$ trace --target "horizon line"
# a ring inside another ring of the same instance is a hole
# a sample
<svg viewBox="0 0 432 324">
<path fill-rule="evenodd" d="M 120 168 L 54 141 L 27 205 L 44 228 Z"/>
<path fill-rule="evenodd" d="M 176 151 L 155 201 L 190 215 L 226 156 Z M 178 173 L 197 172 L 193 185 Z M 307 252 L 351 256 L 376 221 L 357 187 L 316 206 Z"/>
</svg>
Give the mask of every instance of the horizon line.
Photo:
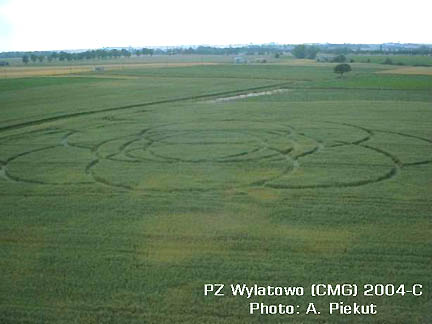
<svg viewBox="0 0 432 324">
<path fill-rule="evenodd" d="M 106 49 L 129 49 L 127 48 L 136 49 L 144 48 L 159 49 L 190 48 L 203 46 L 204 47 L 227 48 L 231 47 L 236 48 L 251 46 L 285 46 L 308 45 L 336 45 L 341 46 L 345 45 L 349 46 L 370 45 L 407 45 L 428 46 L 432 47 L 432 43 L 406 42 L 396 42 L 388 41 L 390 42 L 374 43 L 346 43 L 316 42 L 294 43 L 280 43 L 276 42 L 258 43 L 242 43 L 222 45 L 218 44 L 191 44 L 169 45 L 156 45 L 134 46 L 130 45 L 124 46 L 109 46 L 86 48 L 65 48 L 61 49 L 39 50 L 2 50 L 0 53 L 19 52 L 25 53 L 28 52 L 49 52 L 72 51 L 82 51 Z"/>
</svg>

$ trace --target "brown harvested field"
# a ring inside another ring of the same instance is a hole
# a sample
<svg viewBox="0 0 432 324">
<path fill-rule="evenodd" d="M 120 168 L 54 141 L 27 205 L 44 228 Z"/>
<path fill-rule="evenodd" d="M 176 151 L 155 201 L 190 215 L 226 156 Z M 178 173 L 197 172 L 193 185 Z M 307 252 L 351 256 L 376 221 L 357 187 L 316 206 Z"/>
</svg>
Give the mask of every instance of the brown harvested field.
<svg viewBox="0 0 432 324">
<path fill-rule="evenodd" d="M 57 67 L 12 67 L 2 68 L 0 71 L 0 78 L 17 78 L 24 77 L 43 76 L 60 75 L 65 74 L 85 72 L 92 71 L 92 67 L 88 66 L 89 67 L 79 66 L 69 67 L 65 66 Z"/>
<path fill-rule="evenodd" d="M 60 66 L 27 67 L 8 67 L 0 69 L 0 78 L 19 78 L 26 77 L 45 76 L 66 75 L 85 72 L 92 72 L 95 66 L 102 67 L 107 71 L 114 70 L 136 68 L 151 68 L 191 66 L 198 65 L 215 65 L 221 63 L 202 63 L 180 62 L 175 63 L 150 63 L 118 64 L 105 64 L 96 65 Z"/>
<path fill-rule="evenodd" d="M 377 72 L 377 73 L 394 74 L 414 75 L 432 75 L 432 67 L 400 67 L 402 68 L 391 69 Z"/>
</svg>

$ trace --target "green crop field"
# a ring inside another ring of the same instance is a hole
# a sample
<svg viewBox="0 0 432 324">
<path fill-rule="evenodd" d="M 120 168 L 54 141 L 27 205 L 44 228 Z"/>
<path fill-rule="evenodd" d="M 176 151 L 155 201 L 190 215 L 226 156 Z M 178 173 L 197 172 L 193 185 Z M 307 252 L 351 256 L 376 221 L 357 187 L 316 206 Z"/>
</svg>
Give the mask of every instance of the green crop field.
<svg viewBox="0 0 432 324">
<path fill-rule="evenodd" d="M 260 323 L 264 322 L 319 323 L 431 323 L 432 263 L 432 76 L 380 74 L 382 64 L 352 64 L 353 70 L 341 79 L 334 74 L 332 64 L 219 64 L 215 65 L 129 68 L 55 76 L 0 79 L 0 323 Z M 203 296 L 205 283 L 261 285 L 309 287 L 317 283 L 333 284 L 344 283 L 366 284 L 423 285 L 422 296 L 335 296 L 231 297 Z M 328 303 L 342 301 L 346 304 L 377 304 L 377 315 L 329 315 Z M 249 303 L 300 305 L 298 315 L 249 315 Z M 303 314 L 311 301 L 322 314 Z"/>
<path fill-rule="evenodd" d="M 421 66 L 432 66 L 432 56 L 422 55 L 402 55 L 394 54 L 396 55 L 391 54 L 387 55 L 372 55 L 350 54 L 347 58 L 352 59 L 356 62 L 366 63 L 370 62 L 371 63 L 378 63 L 382 64 L 387 60 L 385 59 L 389 59 L 396 65 Z"/>
</svg>

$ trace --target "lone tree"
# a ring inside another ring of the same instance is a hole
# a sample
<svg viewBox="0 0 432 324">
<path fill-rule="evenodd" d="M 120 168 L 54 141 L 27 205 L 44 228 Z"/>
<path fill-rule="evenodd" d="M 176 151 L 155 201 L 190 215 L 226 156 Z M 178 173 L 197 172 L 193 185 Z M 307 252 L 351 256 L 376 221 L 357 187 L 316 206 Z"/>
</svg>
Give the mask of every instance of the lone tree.
<svg viewBox="0 0 432 324">
<path fill-rule="evenodd" d="M 26 55 L 25 54 L 22 58 L 22 60 L 24 64 L 28 64 L 29 60 L 29 57 Z"/>
<path fill-rule="evenodd" d="M 339 73 L 341 76 L 342 79 L 344 73 L 352 71 L 351 66 L 348 64 L 339 64 L 335 66 L 334 71 L 335 73 Z"/>
</svg>

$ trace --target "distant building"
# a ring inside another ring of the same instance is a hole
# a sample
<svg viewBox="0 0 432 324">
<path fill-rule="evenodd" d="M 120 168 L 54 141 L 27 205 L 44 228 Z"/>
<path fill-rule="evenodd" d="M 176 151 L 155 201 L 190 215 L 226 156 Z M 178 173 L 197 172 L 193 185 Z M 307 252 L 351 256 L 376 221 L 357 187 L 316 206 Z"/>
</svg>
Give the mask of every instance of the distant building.
<svg viewBox="0 0 432 324">
<path fill-rule="evenodd" d="M 9 66 L 9 62 L 4 61 L 0 61 L 0 66 Z"/>
<path fill-rule="evenodd" d="M 104 71 L 104 67 L 102 66 L 96 66 L 98 67 L 94 67 L 94 72 L 103 72 Z"/>
<path fill-rule="evenodd" d="M 336 56 L 337 55 L 327 54 L 318 54 L 316 57 L 316 61 L 319 62 L 333 62 L 333 61 Z"/>
<path fill-rule="evenodd" d="M 256 58 L 255 61 L 255 63 L 267 63 L 267 60 L 264 58 Z"/>
<path fill-rule="evenodd" d="M 239 64 L 244 64 L 248 63 L 247 59 L 245 57 L 241 56 L 238 56 L 234 58 L 234 63 Z"/>
</svg>

